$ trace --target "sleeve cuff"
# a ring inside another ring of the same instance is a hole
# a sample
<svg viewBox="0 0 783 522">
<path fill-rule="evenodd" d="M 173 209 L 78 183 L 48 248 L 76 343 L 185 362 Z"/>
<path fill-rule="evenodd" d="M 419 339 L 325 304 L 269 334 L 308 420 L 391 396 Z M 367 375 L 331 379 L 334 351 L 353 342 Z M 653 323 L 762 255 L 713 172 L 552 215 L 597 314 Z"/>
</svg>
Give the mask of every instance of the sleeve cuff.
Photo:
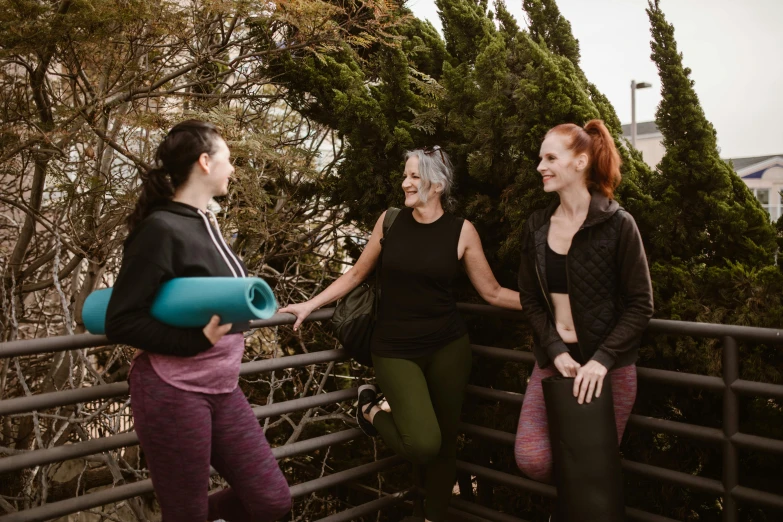
<svg viewBox="0 0 783 522">
<path fill-rule="evenodd" d="M 202 329 L 194 329 L 193 336 L 193 343 L 192 348 L 190 351 L 189 356 L 193 356 L 203 352 L 213 347 L 213 343 L 207 338 Z"/>
<path fill-rule="evenodd" d="M 607 370 L 611 370 L 615 363 L 615 357 L 607 351 L 603 349 L 599 348 L 591 358 L 601 364 L 607 368 Z"/>
<path fill-rule="evenodd" d="M 569 352 L 569 350 L 565 343 L 561 339 L 552 343 L 546 347 L 546 351 L 549 358 L 552 362 L 560 354 Z"/>
</svg>

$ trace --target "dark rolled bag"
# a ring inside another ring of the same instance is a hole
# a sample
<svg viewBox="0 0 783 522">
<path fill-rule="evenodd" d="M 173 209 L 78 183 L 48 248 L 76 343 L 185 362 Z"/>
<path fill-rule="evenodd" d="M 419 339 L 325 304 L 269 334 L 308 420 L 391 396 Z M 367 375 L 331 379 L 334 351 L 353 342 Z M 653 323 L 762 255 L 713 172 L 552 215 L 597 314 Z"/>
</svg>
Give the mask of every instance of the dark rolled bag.
<svg viewBox="0 0 783 522">
<path fill-rule="evenodd" d="M 579 404 L 573 393 L 574 378 L 555 376 L 541 380 L 547 413 L 553 455 L 554 477 L 558 495 L 555 521 L 560 522 L 625 522 L 625 515 L 622 469 L 620 459 L 610 378 L 604 378 L 601 396 L 588 403 Z"/>
<path fill-rule="evenodd" d="M 365 366 L 372 367 L 371 345 L 372 333 L 375 325 L 380 296 L 380 269 L 382 262 L 382 251 L 376 266 L 375 275 L 370 277 L 337 302 L 331 321 L 337 339 L 354 360 Z M 381 248 L 383 252 L 383 243 L 400 211 L 398 208 L 392 207 L 387 210 L 382 227 Z"/>
</svg>

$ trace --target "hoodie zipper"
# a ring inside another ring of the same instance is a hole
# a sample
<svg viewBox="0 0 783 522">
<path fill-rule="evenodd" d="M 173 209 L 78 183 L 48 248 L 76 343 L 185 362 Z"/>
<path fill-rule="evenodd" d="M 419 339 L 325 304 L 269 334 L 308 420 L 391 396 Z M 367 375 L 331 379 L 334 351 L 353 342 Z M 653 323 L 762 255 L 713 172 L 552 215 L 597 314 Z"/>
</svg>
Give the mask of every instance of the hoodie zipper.
<svg viewBox="0 0 783 522">
<path fill-rule="evenodd" d="M 534 261 L 536 273 L 542 293 L 546 302 L 551 316 L 554 321 L 554 316 L 553 309 L 550 303 L 548 294 L 544 288 L 542 279 L 539 270 L 538 261 Z"/>
<path fill-rule="evenodd" d="M 570 303 L 570 273 L 569 256 L 570 255 L 566 254 L 566 271 L 567 287 L 569 291 L 569 305 Z M 585 362 L 584 354 L 580 345 L 578 335 L 577 336 L 577 347 L 579 352 L 580 360 Z M 573 316 L 573 306 L 571 306 L 572 315 L 572 319 L 574 322 L 574 328 L 576 332 L 576 320 Z M 580 227 L 580 231 L 582 230 Z M 572 240 L 573 243 L 573 237 Z M 570 253 L 570 247 L 569 250 Z"/>
<path fill-rule="evenodd" d="M 548 293 L 544 287 L 539 268 L 537 257 L 537 254 L 534 262 L 536 273 L 542 293 L 547 304 L 552 319 L 556 325 L 556 320 L 552 305 L 551 305 Z M 569 304 L 570 302 L 570 293 L 569 256 L 567 252 L 566 257 L 566 270 L 567 286 L 569 290 Z M 579 352 L 580 359 L 584 361 L 584 355 L 577 339 L 577 345 Z M 574 237 L 582 230 L 584 229 L 584 224 L 574 235 Z M 576 321 L 574 318 L 574 326 L 576 331 Z M 572 320 L 573 318 L 573 307 L 571 307 L 572 313 Z"/>
</svg>

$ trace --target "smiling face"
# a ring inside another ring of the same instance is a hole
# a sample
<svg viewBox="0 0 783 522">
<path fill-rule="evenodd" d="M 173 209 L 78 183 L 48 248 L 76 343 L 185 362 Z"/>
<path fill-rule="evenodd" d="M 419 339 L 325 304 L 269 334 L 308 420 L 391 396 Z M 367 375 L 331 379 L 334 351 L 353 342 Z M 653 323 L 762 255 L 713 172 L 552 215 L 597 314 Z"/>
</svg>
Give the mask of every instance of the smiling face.
<svg viewBox="0 0 783 522">
<path fill-rule="evenodd" d="M 419 171 L 419 159 L 415 156 L 410 156 L 406 162 L 403 177 L 402 188 L 405 194 L 405 206 L 410 208 L 423 207 L 426 203 L 420 196 L 420 190 L 426 190 L 426 202 L 439 200 L 441 191 L 440 184 L 432 184 L 428 187 L 424 187 Z"/>
<path fill-rule="evenodd" d="M 587 186 L 585 171 L 588 161 L 587 155 L 583 153 L 575 156 L 570 148 L 569 138 L 557 133 L 550 133 L 545 137 L 540 150 L 540 162 L 537 169 L 542 176 L 544 192 L 559 192 L 574 186 Z"/>
<path fill-rule="evenodd" d="M 199 161 L 199 163 L 206 172 L 205 182 L 213 196 L 222 196 L 228 194 L 228 184 L 235 169 L 230 160 L 230 152 L 226 143 L 222 138 L 217 138 L 215 145 L 215 151 L 211 154 L 203 154 Z"/>
</svg>

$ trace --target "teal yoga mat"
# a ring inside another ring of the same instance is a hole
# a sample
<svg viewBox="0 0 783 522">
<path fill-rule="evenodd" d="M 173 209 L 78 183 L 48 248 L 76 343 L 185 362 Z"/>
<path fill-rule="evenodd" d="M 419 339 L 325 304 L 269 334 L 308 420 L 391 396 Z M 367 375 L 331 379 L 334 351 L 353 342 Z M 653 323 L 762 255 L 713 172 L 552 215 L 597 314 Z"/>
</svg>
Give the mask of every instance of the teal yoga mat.
<svg viewBox="0 0 783 522">
<path fill-rule="evenodd" d="M 158 320 L 171 326 L 185 328 L 202 327 L 206 325 L 214 314 L 221 317 L 221 324 L 245 322 L 256 319 L 267 319 L 277 311 L 277 304 L 273 293 L 267 282 L 258 278 L 208 277 L 174 278 L 162 285 L 153 303 L 151 315 Z M 112 288 L 93 291 L 85 301 L 82 312 L 83 321 L 87 330 L 94 334 L 105 334 L 105 321 Z"/>
</svg>

